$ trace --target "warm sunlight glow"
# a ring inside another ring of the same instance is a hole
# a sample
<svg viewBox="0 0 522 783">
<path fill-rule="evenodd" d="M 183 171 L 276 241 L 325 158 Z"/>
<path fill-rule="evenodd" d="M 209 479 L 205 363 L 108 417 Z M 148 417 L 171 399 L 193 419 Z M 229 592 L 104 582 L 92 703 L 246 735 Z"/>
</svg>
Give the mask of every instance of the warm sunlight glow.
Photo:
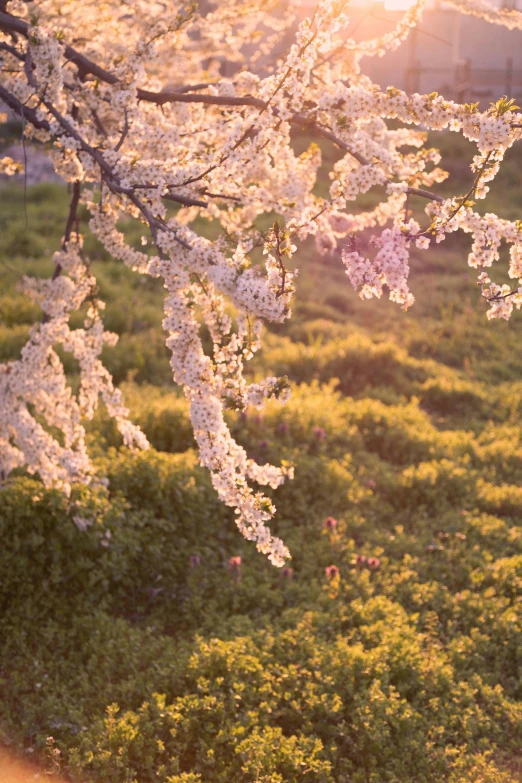
<svg viewBox="0 0 522 783">
<path fill-rule="evenodd" d="M 33 783 L 38 780 L 49 779 L 46 773 L 44 773 L 35 765 L 16 757 L 5 748 L 0 747 L 0 780 L 4 783 Z M 53 783 L 64 783 L 60 779 L 53 775 L 52 777 Z"/>
<path fill-rule="evenodd" d="M 408 9 L 414 5 L 414 0 L 384 0 L 384 9 L 387 11 L 402 11 Z"/>
</svg>

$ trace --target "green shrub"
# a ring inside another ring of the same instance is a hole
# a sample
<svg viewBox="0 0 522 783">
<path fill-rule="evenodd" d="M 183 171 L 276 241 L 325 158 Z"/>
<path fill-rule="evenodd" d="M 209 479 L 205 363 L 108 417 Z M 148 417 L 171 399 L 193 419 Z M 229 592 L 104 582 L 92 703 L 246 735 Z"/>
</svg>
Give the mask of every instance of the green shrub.
<svg viewBox="0 0 522 783">
<path fill-rule="evenodd" d="M 207 473 L 199 467 L 185 400 L 174 387 L 162 330 L 162 286 L 114 263 L 93 238 L 84 243 L 107 305 L 106 326 L 120 334 L 119 345 L 104 352 L 104 360 L 123 390 L 133 420 L 142 427 L 154 448 L 140 456 L 128 453 L 102 407 L 87 431 L 98 474 L 94 483 L 65 497 L 18 471 L 0 492 L 0 729 L 3 735 L 43 757 L 49 735 L 61 750 L 62 771 L 74 780 L 110 783 L 241 783 L 249 781 L 340 783 L 506 783 L 520 776 L 522 669 L 520 594 L 522 586 L 522 496 L 520 315 L 510 324 L 487 324 L 474 301 L 475 278 L 460 267 L 463 245 L 452 239 L 429 255 L 412 253 L 411 274 L 418 301 L 405 317 L 389 302 L 362 303 L 351 290 L 338 258 L 318 258 L 310 244 L 305 247 L 294 319 L 270 328 L 264 348 L 252 361 L 252 378 L 263 372 L 289 374 L 295 385 L 288 405 L 269 404 L 264 412 L 226 413 L 234 435 L 255 460 L 295 463 L 297 478 L 272 493 L 278 509 L 272 529 L 288 543 L 293 556 L 286 570 L 273 569 L 238 533 L 231 512 L 218 501 Z M 52 251 L 59 246 L 68 195 L 62 186 L 44 185 L 28 189 L 26 223 L 23 188 L 0 188 L 0 361 L 18 356 L 38 309 L 16 288 L 23 274 L 50 276 Z M 122 225 L 130 243 L 139 244 L 141 226 Z M 72 386 L 76 363 L 64 357 Z M 81 326 L 82 312 L 73 317 L 73 326 Z"/>
</svg>

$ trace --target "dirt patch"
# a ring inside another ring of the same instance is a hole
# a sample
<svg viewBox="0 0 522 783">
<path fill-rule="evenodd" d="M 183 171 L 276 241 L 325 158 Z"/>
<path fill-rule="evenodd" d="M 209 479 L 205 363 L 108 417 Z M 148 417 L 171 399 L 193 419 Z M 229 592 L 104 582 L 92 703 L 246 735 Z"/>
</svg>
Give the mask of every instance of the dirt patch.
<svg viewBox="0 0 522 783">
<path fill-rule="evenodd" d="M 54 774 L 50 774 L 36 764 L 31 762 L 16 755 L 6 748 L 0 746 L 0 783 L 66 783 L 63 779 Z"/>
</svg>

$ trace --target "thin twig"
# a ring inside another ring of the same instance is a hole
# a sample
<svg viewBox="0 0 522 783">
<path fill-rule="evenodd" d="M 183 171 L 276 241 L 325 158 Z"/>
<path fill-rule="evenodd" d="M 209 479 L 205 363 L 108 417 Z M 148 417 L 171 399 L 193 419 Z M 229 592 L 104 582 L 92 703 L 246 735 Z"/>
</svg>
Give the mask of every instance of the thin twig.
<svg viewBox="0 0 522 783">
<path fill-rule="evenodd" d="M 46 120 L 40 120 L 37 115 L 36 111 L 26 106 L 11 93 L 0 84 L 0 99 L 12 109 L 21 117 L 26 117 L 24 118 L 32 124 L 34 128 L 50 131 L 50 123 Z"/>
<path fill-rule="evenodd" d="M 235 201 L 240 203 L 242 200 L 241 198 L 234 196 L 216 193 L 212 193 L 205 189 L 202 194 L 211 198 L 215 198 Z"/>
<path fill-rule="evenodd" d="M 69 211 L 61 246 L 62 253 L 66 251 L 69 242 L 71 238 L 73 227 L 78 221 L 77 211 L 80 197 L 80 181 L 76 180 L 73 186 L 73 190 L 69 208 Z M 57 263 L 52 276 L 52 281 L 56 280 L 60 275 L 62 271 L 62 267 L 60 263 Z M 48 323 L 49 315 L 45 312 L 42 320 L 42 324 Z M 76 232 L 78 235 L 78 226 Z"/>
<path fill-rule="evenodd" d="M 442 202 L 446 200 L 442 197 L 429 191 L 423 189 L 413 188 L 408 188 L 406 192 L 407 194 L 416 195 L 423 198 L 430 200 Z"/>
<path fill-rule="evenodd" d="M 185 197 L 170 193 L 161 196 L 163 199 L 178 203 L 185 206 L 195 206 L 204 208 L 208 208 L 208 202 L 203 201 L 189 197 Z"/>
<path fill-rule="evenodd" d="M 282 259 L 281 250 L 281 241 L 279 225 L 278 226 L 277 222 L 274 228 L 274 233 L 276 241 L 276 245 L 274 249 L 277 261 L 278 261 L 281 271 L 281 289 L 277 292 L 277 298 L 285 294 L 286 276 L 287 270 Z"/>
<path fill-rule="evenodd" d="M 194 198 L 182 196 L 174 193 L 161 194 L 162 199 L 168 200 L 188 206 L 208 207 L 208 203 Z M 110 188 L 115 192 L 121 193 L 125 195 L 129 195 L 134 194 L 136 190 L 153 190 L 157 189 L 157 186 L 151 183 L 138 184 L 127 187 L 123 187 L 113 182 Z"/>
<path fill-rule="evenodd" d="M 126 108 L 124 108 L 124 127 L 120 139 L 114 149 L 115 151 L 119 151 L 123 144 L 128 134 L 129 130 L 128 112 Z"/>
<path fill-rule="evenodd" d="M 96 109 L 92 108 L 91 110 L 91 114 L 94 120 L 98 130 L 106 138 L 108 138 L 108 133 Z"/>
<path fill-rule="evenodd" d="M 504 300 L 518 293 L 519 293 L 519 289 L 514 289 L 505 294 L 498 294 L 491 297 L 485 297 L 487 302 L 492 302 L 502 300 Z"/>
<path fill-rule="evenodd" d="M 17 50 L 16 48 L 10 45 L 5 42 L 0 42 L 0 50 L 4 50 L 19 60 L 23 62 L 25 61 L 25 55 Z"/>
</svg>

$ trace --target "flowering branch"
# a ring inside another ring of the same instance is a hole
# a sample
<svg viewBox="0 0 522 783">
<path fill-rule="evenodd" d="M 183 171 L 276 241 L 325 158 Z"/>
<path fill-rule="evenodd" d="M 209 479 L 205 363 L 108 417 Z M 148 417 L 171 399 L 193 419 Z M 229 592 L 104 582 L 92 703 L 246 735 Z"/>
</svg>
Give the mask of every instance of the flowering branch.
<svg viewBox="0 0 522 783">
<path fill-rule="evenodd" d="M 0 98 L 24 120 L 24 138 L 45 142 L 55 169 L 74 188 L 63 239 L 51 280 L 25 280 L 27 290 L 45 312 L 18 360 L 0 365 L 0 469 L 4 476 L 20 465 L 68 493 L 74 481 L 91 481 L 94 473 L 85 444 L 83 425 L 102 397 L 129 447 L 147 447 L 143 434 L 130 423 L 121 396 L 98 358 L 104 343 L 114 344 L 115 336 L 104 331 L 95 280 L 82 251 L 82 237 L 73 231 L 80 202 L 91 212 L 89 227 L 112 256 L 144 275 L 162 279 L 166 292 L 163 321 L 174 379 L 185 392 L 202 464 L 208 469 L 219 498 L 234 509 L 240 531 L 278 566 L 290 555 L 268 527 L 275 510 L 270 499 L 254 486 L 275 488 L 292 475 L 291 466 L 258 465 L 232 437 L 223 412 L 263 406 L 267 399 L 287 399 L 287 381 L 270 376 L 254 384 L 246 378 L 246 364 L 260 347 L 263 321 L 280 323 L 290 316 L 295 277 L 288 263 L 303 240 L 312 235 L 322 253 L 341 246 L 348 276 L 363 298 L 382 296 L 385 289 L 404 309 L 414 302 L 408 283 L 410 247 L 424 248 L 458 229 L 474 237 L 468 263 L 478 269 L 482 294 L 489 304 L 488 317 L 506 317 L 522 303 L 522 224 L 475 212 L 469 197 L 484 198 L 508 148 L 522 137 L 522 116 L 513 102 L 503 98 L 484 112 L 476 105 L 455 103 L 437 95 L 410 95 L 392 87 L 383 92 L 360 73 L 362 59 L 398 47 L 421 17 L 424 0 L 419 0 L 390 34 L 358 43 L 344 36 L 349 22 L 344 1 L 320 0 L 312 17 L 301 20 L 287 54 L 275 57 L 273 71 L 261 75 L 246 60 L 247 44 L 270 30 L 258 47 L 259 56 L 271 57 L 273 46 L 292 23 L 289 10 L 270 15 L 261 0 L 221 0 L 198 12 L 177 0 L 156 17 L 146 0 L 108 0 L 95 18 L 81 1 L 38 0 L 28 4 L 17 1 L 0 4 Z M 438 151 L 425 148 L 426 133 L 415 128 L 456 131 L 476 145 L 473 187 L 465 198 L 444 198 L 431 189 L 445 178 Z M 299 156 L 294 151 L 292 134 L 292 128 L 335 146 L 341 154 L 331 168 L 329 198 L 320 198 L 313 192 L 322 162 L 321 150 L 314 142 Z M 513 290 L 493 284 L 484 270 L 498 260 L 501 241 L 510 244 L 509 275 L 519 283 Z M 136 221 L 144 228 L 143 244 L 153 241 L 152 256 L 129 245 L 117 225 L 122 217 Z M 80 393 L 73 396 L 54 346 L 70 351 L 80 364 Z M 386 194 L 373 210 L 358 213 L 349 206 L 373 187 Z M 199 235 L 193 225 L 200 211 L 222 229 L 216 241 Z M 411 197 L 423 199 L 430 226 L 424 232 L 410 214 Z M 366 259 L 357 251 L 356 234 L 371 228 L 375 257 Z M 221 76 L 212 64 L 225 57 L 236 66 L 233 81 Z M 462 0 L 463 11 L 493 16 L 480 0 Z M 278 218 L 265 236 L 255 228 L 257 219 L 271 212 Z M 83 329 L 70 329 L 70 314 L 86 307 Z M 518 26 L 518 15 L 495 11 L 493 21 Z M 205 326 L 213 341 L 210 354 L 204 352 L 200 329 Z M 263 245 L 264 268 L 253 263 L 252 252 Z M 168 89 L 172 73 L 183 73 L 185 84 Z M 13 172 L 12 160 L 1 161 L 3 171 Z"/>
</svg>

